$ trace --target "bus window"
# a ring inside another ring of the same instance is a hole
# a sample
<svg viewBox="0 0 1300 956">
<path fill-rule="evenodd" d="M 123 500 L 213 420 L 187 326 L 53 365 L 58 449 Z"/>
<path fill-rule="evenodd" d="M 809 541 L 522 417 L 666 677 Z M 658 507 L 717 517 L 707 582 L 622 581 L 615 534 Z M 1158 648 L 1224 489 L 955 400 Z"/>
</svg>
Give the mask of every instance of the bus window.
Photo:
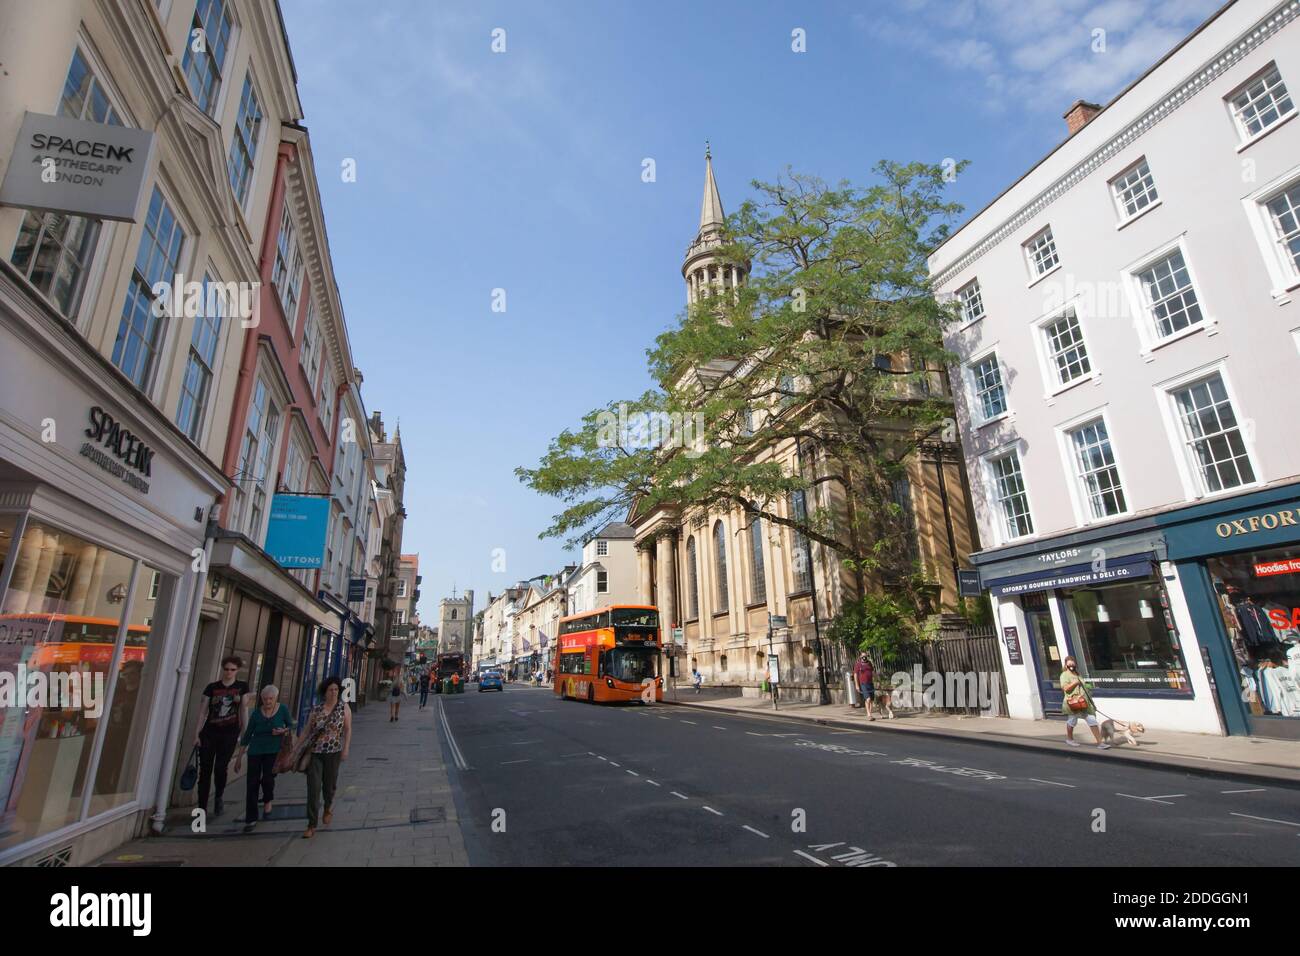
<svg viewBox="0 0 1300 956">
<path fill-rule="evenodd" d="M 637 683 L 656 676 L 656 662 L 657 654 L 653 648 L 631 647 L 622 647 L 606 651 L 601 658 L 601 674 L 620 681 Z"/>
<path fill-rule="evenodd" d="M 612 611 L 612 622 L 616 626 L 658 627 L 658 618 L 657 611 L 653 609 L 617 608 Z"/>
</svg>

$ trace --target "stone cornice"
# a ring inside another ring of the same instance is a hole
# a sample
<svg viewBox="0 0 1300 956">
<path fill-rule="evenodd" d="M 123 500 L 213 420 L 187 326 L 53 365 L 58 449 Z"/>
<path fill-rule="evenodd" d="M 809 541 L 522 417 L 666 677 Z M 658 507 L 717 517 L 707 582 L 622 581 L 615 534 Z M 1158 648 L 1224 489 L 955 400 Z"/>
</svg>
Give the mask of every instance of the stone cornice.
<svg viewBox="0 0 1300 956">
<path fill-rule="evenodd" d="M 1138 139 L 1172 114 L 1300 15 L 1300 0 L 1287 0 L 1175 87 L 1105 144 L 1094 151 L 972 246 L 950 264 L 931 277 L 932 285 L 937 289 L 963 271 Z"/>
</svg>

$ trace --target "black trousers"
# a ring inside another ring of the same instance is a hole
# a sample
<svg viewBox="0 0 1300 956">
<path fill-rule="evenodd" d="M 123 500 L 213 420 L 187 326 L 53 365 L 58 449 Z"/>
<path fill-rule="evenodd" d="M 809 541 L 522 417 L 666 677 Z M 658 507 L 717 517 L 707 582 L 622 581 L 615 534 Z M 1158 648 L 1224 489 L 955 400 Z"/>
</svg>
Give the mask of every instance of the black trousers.
<svg viewBox="0 0 1300 956">
<path fill-rule="evenodd" d="M 429 690 L 427 685 L 423 685 L 420 690 L 420 696 L 419 705 L 422 709 L 426 705 L 428 696 Z"/>
<path fill-rule="evenodd" d="M 222 800 L 227 781 L 228 766 L 238 743 L 239 734 L 237 726 L 233 732 L 227 733 L 222 732 L 210 733 L 205 729 L 200 738 L 200 768 L 198 784 L 198 794 L 199 806 L 206 811 L 212 782 L 215 774 L 215 795 L 218 800 Z"/>
<path fill-rule="evenodd" d="M 274 765 L 279 752 L 269 754 L 249 755 L 249 762 L 247 778 L 245 823 L 250 823 L 260 820 L 258 793 L 260 788 L 262 796 L 261 803 L 273 802 L 275 781 Z"/>
</svg>

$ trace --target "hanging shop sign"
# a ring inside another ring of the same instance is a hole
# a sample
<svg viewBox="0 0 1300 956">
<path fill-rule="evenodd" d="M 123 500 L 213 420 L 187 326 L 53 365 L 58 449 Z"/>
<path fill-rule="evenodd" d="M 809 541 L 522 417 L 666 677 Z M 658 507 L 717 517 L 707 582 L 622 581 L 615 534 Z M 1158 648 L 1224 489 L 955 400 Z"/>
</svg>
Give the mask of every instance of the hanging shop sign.
<svg viewBox="0 0 1300 956">
<path fill-rule="evenodd" d="M 27 112 L 0 188 L 0 204 L 44 211 L 68 213 L 94 218 L 133 222 L 153 149 L 154 135 L 152 131 L 96 123 L 67 117 Z"/>
<path fill-rule="evenodd" d="M 110 474 L 145 494 L 149 492 L 149 483 L 146 479 L 151 477 L 151 468 L 154 452 L 142 439 L 100 406 L 93 406 L 89 411 L 89 425 L 83 433 L 88 440 L 81 445 L 80 454 Z"/>
<path fill-rule="evenodd" d="M 364 602 L 366 593 L 366 578 L 350 578 L 348 583 L 347 602 L 348 604 Z"/>
<path fill-rule="evenodd" d="M 288 569 L 320 569 L 323 565 L 330 510 L 330 497 L 320 496 L 278 494 L 273 496 L 266 540 L 265 550 L 280 567 Z"/>
<path fill-rule="evenodd" d="M 979 597 L 982 593 L 980 573 L 979 569 L 958 569 L 957 573 L 958 581 L 959 595 L 963 597 Z"/>
</svg>

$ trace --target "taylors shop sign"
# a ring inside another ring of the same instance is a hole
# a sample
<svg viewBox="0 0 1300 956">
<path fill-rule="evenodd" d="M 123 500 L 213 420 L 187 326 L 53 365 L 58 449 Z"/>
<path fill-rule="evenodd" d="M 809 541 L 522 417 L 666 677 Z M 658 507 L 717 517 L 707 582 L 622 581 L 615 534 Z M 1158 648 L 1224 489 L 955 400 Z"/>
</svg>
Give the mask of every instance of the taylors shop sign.
<svg viewBox="0 0 1300 956">
<path fill-rule="evenodd" d="M 136 209 L 153 148 L 154 135 L 151 131 L 28 112 L 27 111 L 0 190 L 0 204 L 44 211 L 69 213 L 94 218 L 135 222 Z"/>
</svg>

